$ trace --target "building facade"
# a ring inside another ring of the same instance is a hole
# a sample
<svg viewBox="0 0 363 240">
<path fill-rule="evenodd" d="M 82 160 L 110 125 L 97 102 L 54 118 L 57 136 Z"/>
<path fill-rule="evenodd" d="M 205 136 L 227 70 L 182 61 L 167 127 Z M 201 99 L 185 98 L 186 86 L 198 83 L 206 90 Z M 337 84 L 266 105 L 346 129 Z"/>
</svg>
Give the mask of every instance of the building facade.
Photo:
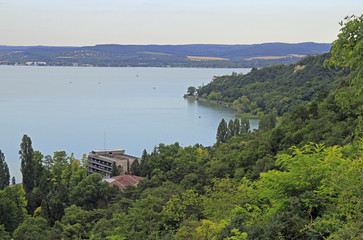
<svg viewBox="0 0 363 240">
<path fill-rule="evenodd" d="M 140 164 L 140 159 L 136 157 L 129 155 L 125 154 L 125 150 L 119 149 L 112 150 L 94 150 L 88 154 L 88 174 L 97 173 L 104 175 L 109 176 L 111 172 L 113 162 L 115 162 L 117 166 L 122 166 L 123 172 L 130 172 L 130 167 L 134 161 L 139 161 Z"/>
</svg>

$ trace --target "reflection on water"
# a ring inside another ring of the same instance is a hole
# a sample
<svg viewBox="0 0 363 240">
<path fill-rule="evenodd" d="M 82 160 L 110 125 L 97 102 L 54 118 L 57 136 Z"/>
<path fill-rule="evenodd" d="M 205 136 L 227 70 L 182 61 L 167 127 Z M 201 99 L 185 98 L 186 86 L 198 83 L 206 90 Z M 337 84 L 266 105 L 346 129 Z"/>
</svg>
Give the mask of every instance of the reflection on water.
<svg viewBox="0 0 363 240">
<path fill-rule="evenodd" d="M 191 99 L 186 98 L 188 105 L 192 106 L 196 106 L 210 110 L 220 112 L 225 112 L 229 114 L 233 114 L 236 115 L 237 113 L 238 112 L 230 108 L 228 108 L 222 105 L 217 104 L 213 104 L 208 102 L 199 101 Z M 258 129 L 259 119 L 249 119 L 250 127 L 251 131 L 256 130 Z M 200 118 L 203 116 L 199 116 Z"/>
</svg>

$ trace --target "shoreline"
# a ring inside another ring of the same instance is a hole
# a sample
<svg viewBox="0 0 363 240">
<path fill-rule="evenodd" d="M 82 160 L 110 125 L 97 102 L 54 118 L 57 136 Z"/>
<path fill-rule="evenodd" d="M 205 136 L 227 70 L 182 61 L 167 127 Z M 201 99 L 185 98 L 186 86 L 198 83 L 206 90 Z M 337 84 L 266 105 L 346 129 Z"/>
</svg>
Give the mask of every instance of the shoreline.
<svg viewBox="0 0 363 240">
<path fill-rule="evenodd" d="M 199 97 L 195 95 L 194 96 L 190 96 L 186 94 L 183 97 L 186 99 L 197 101 L 201 102 L 208 103 L 216 105 L 220 105 L 234 110 L 238 113 L 236 115 L 240 117 L 246 117 L 249 119 L 259 119 L 261 118 L 256 115 L 252 115 L 254 114 L 242 112 L 240 108 L 237 106 L 232 105 L 231 103 L 227 103 L 222 101 L 214 100 L 207 100 L 209 99 Z"/>
</svg>

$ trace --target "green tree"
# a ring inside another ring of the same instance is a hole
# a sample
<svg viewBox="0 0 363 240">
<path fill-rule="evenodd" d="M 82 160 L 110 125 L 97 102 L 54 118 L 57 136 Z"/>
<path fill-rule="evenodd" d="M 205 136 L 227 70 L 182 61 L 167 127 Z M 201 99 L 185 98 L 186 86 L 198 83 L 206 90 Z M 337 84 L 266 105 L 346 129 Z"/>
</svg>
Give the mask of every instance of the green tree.
<svg viewBox="0 0 363 240">
<path fill-rule="evenodd" d="M 126 220 L 128 223 L 128 239 L 157 239 L 157 236 L 160 235 L 160 231 L 163 227 L 163 223 L 162 204 L 163 199 L 154 196 L 148 195 L 146 198 L 136 201 L 134 207 L 130 209 Z"/>
<path fill-rule="evenodd" d="M 147 176 L 150 177 L 151 173 L 150 166 L 149 168 L 148 161 L 150 156 L 149 155 L 146 150 L 147 149 L 144 149 L 142 154 L 140 166 L 140 176 L 147 177 Z"/>
<path fill-rule="evenodd" d="M 222 119 L 217 129 L 217 133 L 216 137 L 217 143 L 223 143 L 227 142 L 228 136 L 228 129 L 226 121 L 223 119 Z"/>
<path fill-rule="evenodd" d="M 7 163 L 5 161 L 5 157 L 2 151 L 0 149 L 0 190 L 2 190 L 7 186 L 9 186 L 10 178 L 9 169 Z"/>
<path fill-rule="evenodd" d="M 325 61 L 325 64 L 329 66 L 337 66 L 347 68 L 349 68 L 353 70 L 350 80 L 350 84 L 355 88 L 355 94 L 359 95 L 362 91 L 363 79 L 363 36 L 362 32 L 363 26 L 363 14 L 359 18 L 353 15 L 347 17 L 339 24 L 343 27 L 339 30 L 342 32 L 338 35 L 338 39 L 332 43 L 333 46 L 331 50 L 331 58 Z"/>
<path fill-rule="evenodd" d="M 21 169 L 23 182 L 23 186 L 26 193 L 30 193 L 34 187 L 35 181 L 35 175 L 33 157 L 33 153 L 32 142 L 30 138 L 26 135 L 24 135 L 22 139 L 22 142 L 20 146 L 21 148 L 19 152 L 21 161 Z"/>
<path fill-rule="evenodd" d="M 52 159 L 47 159 L 47 165 L 49 161 L 52 165 L 51 164 L 51 169 L 53 180 L 54 181 L 60 184 L 61 182 L 63 170 L 65 169 L 68 163 L 68 159 L 67 155 L 65 151 L 55 151 Z"/>
<path fill-rule="evenodd" d="M 270 114 L 263 115 L 260 120 L 259 125 L 259 129 L 266 131 L 266 130 L 273 129 L 275 127 L 276 123 L 276 115 L 272 113 L 268 113 Z"/>
<path fill-rule="evenodd" d="M 240 132 L 243 133 L 248 133 L 250 129 L 250 126 L 249 119 L 245 117 L 243 117 L 241 121 L 241 127 Z"/>
<path fill-rule="evenodd" d="M 208 95 L 208 100 L 221 100 L 222 96 L 221 97 L 221 93 L 213 91 Z"/>
<path fill-rule="evenodd" d="M 242 112 L 250 112 L 251 108 L 250 105 L 251 103 L 247 96 L 241 96 L 241 97 L 234 101 L 233 104 L 239 107 Z"/>
<path fill-rule="evenodd" d="M 180 222 L 185 219 L 187 219 L 191 217 L 194 219 L 200 219 L 202 215 L 202 199 L 192 190 L 188 190 L 182 194 L 182 196 L 175 195 L 171 197 L 164 207 L 163 206 L 163 211 L 170 214 L 170 217 L 172 217 L 174 221 Z"/>
<path fill-rule="evenodd" d="M 238 134 L 235 132 L 234 121 L 231 119 L 228 124 L 228 139 L 229 139 L 234 136 Z"/>
<path fill-rule="evenodd" d="M 34 151 L 33 154 L 33 162 L 34 166 L 35 178 L 34 186 L 39 188 L 42 192 L 47 193 L 49 190 L 48 178 L 50 177 L 50 172 L 46 170 L 43 163 L 44 157 L 41 153 L 40 151 Z"/>
<path fill-rule="evenodd" d="M 122 173 L 121 172 L 117 165 L 116 164 L 115 160 L 112 164 L 112 168 L 111 170 L 110 177 L 118 176 Z"/>
<path fill-rule="evenodd" d="M 66 240 L 75 239 L 90 239 L 91 231 L 94 225 L 101 219 L 105 217 L 105 209 L 98 209 L 87 211 L 78 206 L 73 205 L 65 209 L 65 213 L 60 222 L 54 227 L 58 228 L 61 233 L 59 239 L 61 238 Z"/>
<path fill-rule="evenodd" d="M 140 176 L 140 164 L 138 159 L 137 159 L 132 162 L 130 170 L 131 174 L 138 176 Z"/>
<path fill-rule="evenodd" d="M 193 86 L 192 86 L 188 87 L 187 95 L 188 94 L 190 96 L 194 96 L 196 92 L 196 88 Z"/>
<path fill-rule="evenodd" d="M 12 187 L 8 187 L 3 190 L 0 190 L 0 225 L 4 225 L 6 232 L 12 233 L 17 227 L 27 216 L 25 194 L 24 189 L 19 184 Z"/>
<path fill-rule="evenodd" d="M 5 191 L 1 190 L 0 191 L 0 225 L 4 226 L 6 231 L 8 232 L 12 232 L 15 230 L 19 223 L 17 217 L 17 207 L 16 203 L 9 198 Z"/>
<path fill-rule="evenodd" d="M 49 232 L 50 228 L 47 222 L 44 218 L 40 217 L 35 217 L 37 218 L 28 218 L 21 224 L 19 226 L 14 232 L 14 240 L 48 240 L 49 238 Z"/>
<path fill-rule="evenodd" d="M 236 135 L 240 134 L 241 130 L 241 124 L 239 119 L 237 118 L 235 118 L 234 123 L 234 130 L 236 134 L 234 135 Z"/>
<path fill-rule="evenodd" d="M 349 68 L 351 72 L 347 82 L 343 81 L 341 85 L 349 85 L 344 91 L 339 91 L 335 97 L 345 111 L 351 111 L 359 117 L 359 123 L 357 131 L 361 138 L 363 130 L 362 128 L 363 124 L 362 114 L 363 110 L 362 97 L 361 97 L 363 90 L 363 35 L 363 14 L 359 17 L 354 16 L 347 17 L 339 24 L 343 27 L 339 30 L 342 32 L 338 35 L 338 39 L 333 42 L 333 46 L 331 50 L 331 58 L 325 61 L 325 65 L 330 66 L 337 66 L 345 68 Z M 354 107 L 357 103 L 358 107 Z M 358 98 L 360 101 L 356 102 Z"/>
<path fill-rule="evenodd" d="M 107 182 L 103 182 L 101 174 L 91 174 L 84 179 L 75 187 L 71 191 L 69 195 L 69 199 L 71 204 L 76 204 L 74 205 L 80 206 L 87 210 L 96 208 L 105 204 L 108 199 L 110 190 Z"/>
<path fill-rule="evenodd" d="M 0 225 L 0 239 L 5 240 L 9 240 L 11 239 L 10 234 L 6 231 L 4 226 L 2 225 Z"/>
<path fill-rule="evenodd" d="M 16 180 L 14 175 L 12 178 L 12 185 L 15 185 L 16 184 Z"/>
</svg>

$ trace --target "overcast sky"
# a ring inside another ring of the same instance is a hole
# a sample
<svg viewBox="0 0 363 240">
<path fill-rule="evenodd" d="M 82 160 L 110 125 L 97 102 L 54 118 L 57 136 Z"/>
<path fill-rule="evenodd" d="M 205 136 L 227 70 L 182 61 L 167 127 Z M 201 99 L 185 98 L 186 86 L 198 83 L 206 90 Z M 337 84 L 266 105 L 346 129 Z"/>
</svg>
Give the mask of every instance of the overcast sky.
<svg viewBox="0 0 363 240">
<path fill-rule="evenodd" d="M 308 41 L 330 43 L 335 40 L 340 28 L 339 23 L 345 16 L 354 14 L 360 16 L 363 12 L 363 0 L 218 0 L 71 0 L 0 0 L 0 45 L 41 45 L 64 46 L 80 46 L 100 44 L 181 44 L 206 43 L 221 44 L 247 44 L 273 42 L 284 42 L 295 43 Z"/>
</svg>

